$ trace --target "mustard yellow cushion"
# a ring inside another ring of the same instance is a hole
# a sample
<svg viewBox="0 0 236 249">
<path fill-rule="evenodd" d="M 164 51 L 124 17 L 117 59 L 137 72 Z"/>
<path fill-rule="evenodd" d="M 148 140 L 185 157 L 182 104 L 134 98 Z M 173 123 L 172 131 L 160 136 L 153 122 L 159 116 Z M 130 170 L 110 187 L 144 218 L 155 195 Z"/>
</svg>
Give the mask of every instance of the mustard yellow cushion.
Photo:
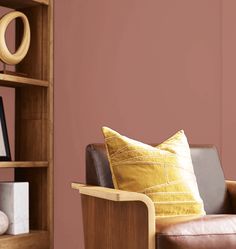
<svg viewBox="0 0 236 249">
<path fill-rule="evenodd" d="M 138 192 L 148 195 L 153 201 L 155 206 L 156 216 L 196 215 L 205 215 L 203 202 L 200 196 L 193 168 L 189 145 L 183 130 L 179 131 L 173 136 L 161 144 L 155 147 L 139 142 L 121 135 L 109 128 L 103 127 L 103 132 L 105 139 L 106 148 L 112 174 L 113 183 L 116 189 Z"/>
</svg>

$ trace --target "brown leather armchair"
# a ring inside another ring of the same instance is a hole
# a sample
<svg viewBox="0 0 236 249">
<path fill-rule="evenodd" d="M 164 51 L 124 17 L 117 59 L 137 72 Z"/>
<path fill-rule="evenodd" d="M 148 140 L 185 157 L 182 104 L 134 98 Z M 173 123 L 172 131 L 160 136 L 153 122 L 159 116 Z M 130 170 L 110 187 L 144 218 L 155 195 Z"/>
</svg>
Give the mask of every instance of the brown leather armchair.
<svg viewBox="0 0 236 249">
<path fill-rule="evenodd" d="M 207 215 L 200 217 L 186 217 L 160 218 L 155 221 L 155 215 L 154 206 L 151 200 L 146 195 L 138 193 L 116 190 L 113 187 L 111 174 L 106 154 L 105 148 L 103 144 L 94 144 L 88 146 L 86 150 L 86 180 L 88 185 L 73 183 L 72 187 L 80 191 L 82 199 L 82 203 L 85 245 L 85 249 L 192 249 L 236 249 L 236 206 L 236 182 L 230 181 L 225 182 L 217 151 L 213 146 L 191 146 L 191 154 L 195 172 L 201 196 L 204 202 Z"/>
</svg>

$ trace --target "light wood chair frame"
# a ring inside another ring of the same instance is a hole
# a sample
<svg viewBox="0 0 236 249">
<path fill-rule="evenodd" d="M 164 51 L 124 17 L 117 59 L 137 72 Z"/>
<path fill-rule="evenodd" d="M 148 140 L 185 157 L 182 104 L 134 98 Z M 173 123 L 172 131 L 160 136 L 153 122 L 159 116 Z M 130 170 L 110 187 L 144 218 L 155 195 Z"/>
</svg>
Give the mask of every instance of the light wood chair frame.
<svg viewBox="0 0 236 249">
<path fill-rule="evenodd" d="M 81 195 L 82 201 L 85 247 L 87 249 L 103 248 L 104 249 L 121 249 L 125 245 L 125 249 L 157 249 L 156 240 L 156 224 L 154 204 L 150 198 L 144 194 L 113 189 L 97 186 L 90 186 L 78 183 L 72 183 L 72 188 L 79 191 Z M 236 197 L 236 181 L 226 181 L 228 191 L 230 195 Z M 236 211 L 236 201 L 235 198 L 233 204 Z M 121 222 L 121 226 L 117 225 Z"/>
</svg>

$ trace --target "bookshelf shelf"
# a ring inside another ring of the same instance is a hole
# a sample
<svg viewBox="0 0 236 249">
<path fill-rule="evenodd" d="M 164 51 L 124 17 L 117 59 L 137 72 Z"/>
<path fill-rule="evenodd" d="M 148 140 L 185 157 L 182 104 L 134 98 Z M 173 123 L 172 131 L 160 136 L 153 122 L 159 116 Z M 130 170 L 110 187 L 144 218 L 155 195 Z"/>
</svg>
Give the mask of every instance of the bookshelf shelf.
<svg viewBox="0 0 236 249">
<path fill-rule="evenodd" d="M 0 168 L 39 168 L 48 167 L 48 162 L 46 161 L 13 161 L 11 162 L 0 162 Z"/>
<path fill-rule="evenodd" d="M 34 248 L 35 249 L 48 248 L 47 245 L 48 245 L 49 237 L 49 233 L 46 231 L 42 231 L 38 230 L 40 231 L 29 231 L 31 232 L 27 234 L 15 235 L 4 235 L 0 236 L 0 249 L 10 248 L 13 249 L 30 249 Z"/>
<path fill-rule="evenodd" d="M 41 80 L 30 78 L 18 76 L 4 74 L 0 73 L 0 86 L 12 87 L 16 88 L 17 87 L 31 86 L 35 86 L 48 87 L 49 83 L 48 81 Z"/>
<path fill-rule="evenodd" d="M 49 5 L 49 0 L 0 0 L 0 6 L 3 6 L 8 8 L 19 9 L 29 7 L 40 5 Z"/>
</svg>

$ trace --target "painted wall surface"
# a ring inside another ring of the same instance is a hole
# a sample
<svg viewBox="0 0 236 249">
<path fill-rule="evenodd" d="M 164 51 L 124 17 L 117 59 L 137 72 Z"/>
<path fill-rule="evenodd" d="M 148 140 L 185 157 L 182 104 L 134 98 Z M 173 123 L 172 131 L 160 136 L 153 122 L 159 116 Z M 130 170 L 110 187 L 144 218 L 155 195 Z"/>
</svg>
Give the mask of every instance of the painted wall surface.
<svg viewBox="0 0 236 249">
<path fill-rule="evenodd" d="M 228 179 L 236 179 L 236 165 L 235 161 L 236 145 L 236 134 L 235 130 L 236 126 L 236 110 L 235 106 L 236 100 L 236 48 L 236 15 L 234 10 L 236 9 L 236 1 L 232 0 L 224 0 L 222 7 L 222 94 L 221 92 L 222 100 L 221 98 L 222 104 L 222 163 L 224 167 L 224 170 Z"/>
<path fill-rule="evenodd" d="M 0 96 L 2 96 L 3 100 L 4 109 L 7 127 L 9 140 L 10 146 L 11 155 L 13 160 L 14 160 L 14 131 L 15 127 L 14 127 L 15 107 L 15 90 L 10 88 L 0 87 Z M 13 181 L 14 179 L 14 170 L 12 169 L 1 169 L 0 172 L 0 181 Z"/>
<path fill-rule="evenodd" d="M 146 142 L 160 142 L 183 127 L 191 143 L 215 144 L 222 153 L 226 178 L 236 179 L 236 174 L 233 156 L 235 150 L 236 133 L 234 128 L 236 124 L 236 111 L 234 107 L 236 51 L 235 0 L 178 0 L 154 0 L 140 1 L 126 0 L 114 1 L 106 0 L 68 1 L 56 0 L 55 5 L 55 136 L 55 248 L 83 248 L 81 213 L 79 194 L 70 189 L 70 181 L 84 181 L 85 168 L 84 159 L 84 148 L 89 143 L 103 141 L 100 129 L 102 125 L 107 125 L 133 138 Z"/>
<path fill-rule="evenodd" d="M 2 96 L 3 100 L 4 109 L 8 132 L 10 146 L 11 154 L 14 160 L 14 129 L 15 129 L 14 125 L 15 107 L 15 100 L 14 102 L 15 96 L 15 90 L 10 88 L 0 87 L 0 96 Z M 2 173 L 0 173 L 0 180 L 2 176 Z M 5 170 L 6 172 L 10 170 Z"/>
</svg>

